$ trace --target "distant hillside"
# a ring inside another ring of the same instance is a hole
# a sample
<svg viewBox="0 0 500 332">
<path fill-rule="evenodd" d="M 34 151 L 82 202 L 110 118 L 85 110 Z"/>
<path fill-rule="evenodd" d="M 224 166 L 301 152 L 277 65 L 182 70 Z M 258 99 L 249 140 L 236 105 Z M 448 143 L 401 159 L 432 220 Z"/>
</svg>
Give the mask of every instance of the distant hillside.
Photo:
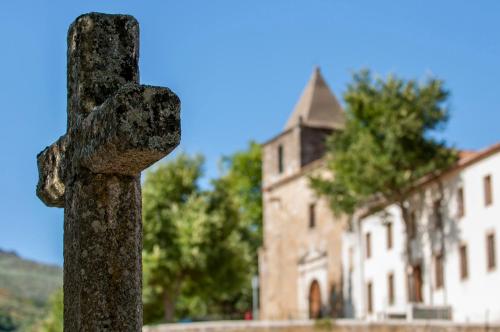
<svg viewBox="0 0 500 332">
<path fill-rule="evenodd" d="M 0 250 L 0 331 L 29 331 L 29 326 L 34 322 L 44 316 L 49 296 L 56 290 L 62 287 L 62 269 L 59 267 L 46 265 L 23 259 L 12 252 L 8 252 Z"/>
</svg>

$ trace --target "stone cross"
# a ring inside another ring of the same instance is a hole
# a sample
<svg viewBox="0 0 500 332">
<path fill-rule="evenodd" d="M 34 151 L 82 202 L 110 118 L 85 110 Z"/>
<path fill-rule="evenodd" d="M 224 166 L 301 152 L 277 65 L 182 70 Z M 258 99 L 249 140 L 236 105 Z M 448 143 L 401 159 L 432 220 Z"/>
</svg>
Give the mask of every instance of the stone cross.
<svg viewBox="0 0 500 332">
<path fill-rule="evenodd" d="M 68 31 L 67 116 L 67 133 L 37 156 L 39 175 L 37 195 L 47 206 L 64 207 L 64 331 L 140 331 L 142 327 L 142 303 L 141 298 L 142 276 L 141 255 L 142 243 L 140 172 L 172 151 L 180 142 L 180 102 L 178 97 L 167 88 L 139 85 L 138 59 L 139 53 L 139 24 L 132 16 L 91 13 L 78 17 Z"/>
</svg>

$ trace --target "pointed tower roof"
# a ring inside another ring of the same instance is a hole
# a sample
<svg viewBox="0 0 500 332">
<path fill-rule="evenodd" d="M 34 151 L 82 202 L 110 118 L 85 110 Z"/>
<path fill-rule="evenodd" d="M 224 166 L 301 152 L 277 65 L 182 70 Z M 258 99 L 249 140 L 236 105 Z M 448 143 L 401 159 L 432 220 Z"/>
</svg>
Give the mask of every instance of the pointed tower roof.
<svg viewBox="0 0 500 332">
<path fill-rule="evenodd" d="M 301 123 L 307 126 L 336 129 L 344 128 L 345 118 L 344 112 L 338 101 L 331 91 L 321 74 L 319 67 L 316 67 L 313 72 L 292 114 L 286 123 L 285 130 L 289 129 Z"/>
</svg>

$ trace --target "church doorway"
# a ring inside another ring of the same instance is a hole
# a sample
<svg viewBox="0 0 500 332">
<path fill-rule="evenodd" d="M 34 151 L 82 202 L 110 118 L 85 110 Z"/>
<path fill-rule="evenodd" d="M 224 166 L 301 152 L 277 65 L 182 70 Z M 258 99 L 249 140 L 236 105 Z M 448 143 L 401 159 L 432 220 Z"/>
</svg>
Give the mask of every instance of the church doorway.
<svg viewBox="0 0 500 332">
<path fill-rule="evenodd" d="M 321 293 L 319 284 L 317 280 L 314 280 L 311 284 L 309 294 L 309 318 L 312 319 L 316 319 L 321 318 Z"/>
<path fill-rule="evenodd" d="M 413 271 L 412 275 L 413 283 L 413 299 L 415 303 L 423 302 L 422 283 L 422 270 L 420 265 L 419 264 L 413 266 Z"/>
</svg>

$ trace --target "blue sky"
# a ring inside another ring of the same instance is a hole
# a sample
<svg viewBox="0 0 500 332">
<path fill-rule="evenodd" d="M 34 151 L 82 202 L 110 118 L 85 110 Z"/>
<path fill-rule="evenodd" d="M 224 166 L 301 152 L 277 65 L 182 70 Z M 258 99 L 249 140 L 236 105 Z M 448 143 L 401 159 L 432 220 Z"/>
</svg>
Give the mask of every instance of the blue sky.
<svg viewBox="0 0 500 332">
<path fill-rule="evenodd" d="M 63 229 L 63 210 L 44 206 L 34 194 L 37 180 L 36 154 L 66 131 L 66 35 L 69 24 L 80 14 L 92 11 L 133 14 L 141 24 L 141 83 L 171 87 L 182 99 L 182 142 L 179 149 L 191 153 L 203 153 L 207 158 L 206 177 L 216 176 L 218 158 L 245 147 L 249 140 L 266 141 L 281 130 L 314 66 L 319 65 L 335 94 L 341 96 L 354 71 L 365 67 L 382 76 L 392 72 L 407 78 L 425 78 L 429 73 L 445 80 L 452 93 L 450 100 L 452 117 L 444 135 L 449 142 L 461 148 L 478 149 L 500 141 L 500 83 L 500 1 L 359 1 L 335 0 L 173 1 L 103 0 L 81 1 L 53 0 L 37 1 L 18 0 L 0 2 L 0 96 L 1 100 L 0 141 L 1 154 L 0 191 L 0 248 L 16 251 L 24 257 L 62 265 Z"/>
</svg>

